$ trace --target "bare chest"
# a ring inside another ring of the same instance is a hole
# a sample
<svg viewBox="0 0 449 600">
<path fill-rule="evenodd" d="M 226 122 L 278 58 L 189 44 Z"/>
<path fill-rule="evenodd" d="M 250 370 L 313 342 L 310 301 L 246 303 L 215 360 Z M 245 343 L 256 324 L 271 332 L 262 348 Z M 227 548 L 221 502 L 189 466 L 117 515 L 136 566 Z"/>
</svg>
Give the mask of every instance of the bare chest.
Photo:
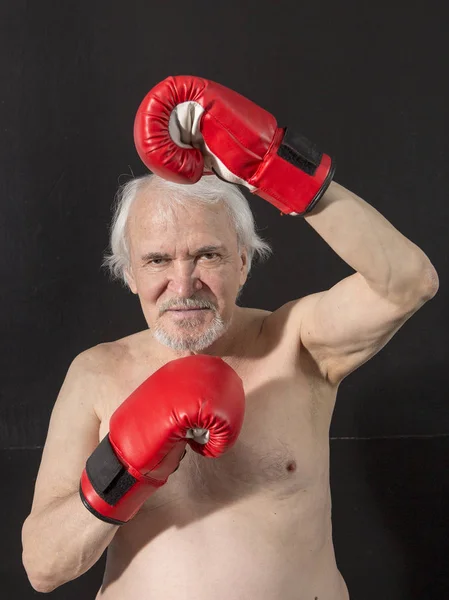
<svg viewBox="0 0 449 600">
<path fill-rule="evenodd" d="M 330 519 L 329 460 L 329 429 L 336 393 L 320 376 L 306 353 L 302 356 L 281 337 L 274 344 L 246 344 L 242 360 L 229 362 L 243 380 L 246 404 L 243 426 L 236 444 L 219 458 L 209 459 L 198 455 L 189 448 L 177 471 L 169 477 L 168 482 L 147 500 L 134 519 L 118 531 L 108 551 L 108 562 L 110 575 L 130 568 L 131 582 L 137 582 L 134 594 L 135 598 L 146 597 L 149 589 L 156 598 L 203 597 L 197 581 L 203 581 L 205 590 L 219 582 L 220 597 L 233 597 L 237 588 L 241 597 L 280 598 L 318 597 L 343 598 L 335 593 L 340 587 L 333 554 Z M 143 379 L 152 373 L 122 373 L 121 382 L 126 381 L 105 403 L 101 435 L 106 435 L 111 413 Z M 172 581 L 182 581 L 182 588 L 167 589 L 166 572 L 174 573 Z M 219 556 L 220 574 L 215 570 Z M 123 596 L 118 586 L 116 598 Z"/>
<path fill-rule="evenodd" d="M 258 368 L 254 365 L 244 381 L 246 396 L 246 409 L 244 423 L 236 444 L 228 452 L 218 459 L 205 459 L 192 452 L 187 453 L 185 469 L 179 471 L 178 481 L 188 492 L 188 496 L 194 501 L 204 498 L 221 501 L 238 500 L 245 496 L 270 496 L 277 499 L 287 499 L 302 489 L 313 487 L 320 480 L 326 477 L 328 469 L 328 429 L 327 416 L 323 410 L 323 405 L 330 400 L 319 396 L 320 392 L 303 374 L 290 372 L 284 367 L 262 363 Z"/>
<path fill-rule="evenodd" d="M 224 503 L 237 500 L 246 496 L 271 495 L 277 499 L 289 498 L 301 489 L 313 487 L 319 481 L 326 480 L 328 471 L 328 431 L 336 393 L 315 376 L 304 359 L 303 365 L 289 356 L 288 349 L 246 358 L 237 365 L 231 364 L 241 377 L 244 385 L 246 401 L 245 416 L 242 429 L 236 444 L 220 458 L 208 459 L 196 454 L 190 448 L 179 469 L 155 497 L 149 499 L 146 504 L 149 509 L 154 502 L 160 503 L 164 494 L 167 501 L 176 497 L 193 504 L 203 500 Z M 160 365 L 153 365 L 147 372 L 129 371 L 121 380 L 115 391 L 102 401 L 100 439 L 107 433 L 110 416 L 127 395 Z"/>
</svg>

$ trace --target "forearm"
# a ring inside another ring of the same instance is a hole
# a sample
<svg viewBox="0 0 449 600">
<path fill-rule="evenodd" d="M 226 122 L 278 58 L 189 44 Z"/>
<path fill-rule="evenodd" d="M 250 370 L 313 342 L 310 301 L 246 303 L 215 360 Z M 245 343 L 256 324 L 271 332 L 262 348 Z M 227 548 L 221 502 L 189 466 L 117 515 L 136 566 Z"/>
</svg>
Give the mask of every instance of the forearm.
<svg viewBox="0 0 449 600">
<path fill-rule="evenodd" d="M 402 234 L 371 205 L 336 182 L 332 182 L 328 189 L 313 211 L 305 216 L 306 220 L 343 260 L 366 279 L 370 286 L 380 294 L 395 299 L 406 297 L 411 293 L 420 293 L 437 283 L 437 275 L 429 259 L 421 249 Z"/>
<path fill-rule="evenodd" d="M 57 587 L 82 575 L 96 563 L 112 540 L 119 526 L 106 523 L 96 518 L 82 505 L 78 492 L 54 504 L 37 515 L 31 514 L 24 523 L 22 531 L 23 563 L 30 581 L 34 588 L 42 592 L 49 592 Z"/>
</svg>

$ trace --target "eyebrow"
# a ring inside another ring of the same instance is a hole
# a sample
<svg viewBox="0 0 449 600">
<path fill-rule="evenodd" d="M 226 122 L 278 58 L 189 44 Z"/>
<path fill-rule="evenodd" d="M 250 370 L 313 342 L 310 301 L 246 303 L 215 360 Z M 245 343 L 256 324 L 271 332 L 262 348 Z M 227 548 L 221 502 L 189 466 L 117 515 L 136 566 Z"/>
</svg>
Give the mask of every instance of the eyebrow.
<svg viewBox="0 0 449 600">
<path fill-rule="evenodd" d="M 162 259 L 169 259 L 170 257 L 169 253 L 153 252 L 148 252 L 142 256 L 142 260 L 146 262 L 146 261 Z M 195 251 L 195 255 L 199 254 L 210 253 L 225 249 L 224 245 L 207 245 L 199 248 Z"/>
</svg>

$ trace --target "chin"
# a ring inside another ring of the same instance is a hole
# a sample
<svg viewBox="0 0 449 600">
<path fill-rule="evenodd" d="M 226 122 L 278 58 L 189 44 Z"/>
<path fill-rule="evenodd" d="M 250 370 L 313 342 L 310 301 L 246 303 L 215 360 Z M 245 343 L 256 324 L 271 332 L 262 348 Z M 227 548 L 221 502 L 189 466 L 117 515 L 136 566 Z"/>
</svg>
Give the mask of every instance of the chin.
<svg viewBox="0 0 449 600">
<path fill-rule="evenodd" d="M 225 322 L 219 315 L 215 315 L 213 322 L 203 328 L 198 322 L 192 323 L 192 327 L 186 328 L 179 328 L 175 326 L 170 328 L 163 326 L 159 323 L 152 330 L 152 335 L 158 342 L 176 351 L 190 351 L 198 353 L 209 347 L 224 335 L 229 328 L 231 321 Z M 175 329 L 174 332 L 169 330 Z"/>
</svg>

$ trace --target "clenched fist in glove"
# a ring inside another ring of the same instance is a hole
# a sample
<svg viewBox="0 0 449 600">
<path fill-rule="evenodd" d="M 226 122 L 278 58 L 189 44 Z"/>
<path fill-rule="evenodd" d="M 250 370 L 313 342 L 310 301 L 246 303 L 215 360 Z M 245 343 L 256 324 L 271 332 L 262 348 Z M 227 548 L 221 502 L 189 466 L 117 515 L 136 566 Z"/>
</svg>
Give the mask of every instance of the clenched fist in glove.
<svg viewBox="0 0 449 600">
<path fill-rule="evenodd" d="M 80 483 L 80 496 L 86 508 L 101 520 L 118 525 L 125 523 L 135 515 L 146 499 L 166 483 L 169 476 L 176 470 L 187 443 L 198 453 L 208 457 L 218 457 L 234 444 L 239 434 L 243 423 L 245 399 L 242 381 L 235 371 L 219 357 L 203 355 L 195 355 L 173 360 L 163 366 L 140 385 L 116 410 L 111 417 L 109 433 L 100 443 L 87 461 Z"/>
<path fill-rule="evenodd" d="M 170 181 L 187 184 L 197 182 L 203 175 L 213 172 L 226 181 L 244 186 L 287 214 L 303 215 L 311 211 L 331 182 L 336 167 L 330 157 L 320 151 L 304 137 L 279 126 L 271 114 L 237 93 L 217 83 L 195 76 L 174 76 L 166 79 L 154 87 L 146 96 L 139 107 L 134 123 L 134 139 L 139 156 L 151 171 Z"/>
</svg>

